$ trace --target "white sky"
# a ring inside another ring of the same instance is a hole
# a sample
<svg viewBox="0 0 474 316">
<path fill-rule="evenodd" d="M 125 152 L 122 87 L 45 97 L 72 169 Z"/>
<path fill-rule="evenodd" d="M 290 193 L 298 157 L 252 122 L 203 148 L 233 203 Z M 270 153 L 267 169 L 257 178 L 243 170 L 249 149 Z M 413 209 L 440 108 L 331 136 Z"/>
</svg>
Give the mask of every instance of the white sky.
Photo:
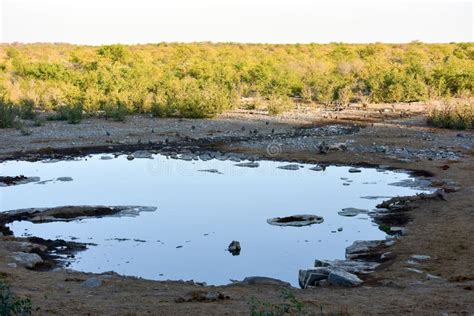
<svg viewBox="0 0 474 316">
<path fill-rule="evenodd" d="M 211 41 L 216 42 L 265 42 L 269 43 L 346 42 L 409 42 L 416 39 L 425 42 L 440 42 L 473 41 L 473 1 L 434 1 L 384 0 L 372 1 L 270 0 L 0 0 L 0 42 L 65 42 L 81 44 L 131 43 Z"/>
</svg>

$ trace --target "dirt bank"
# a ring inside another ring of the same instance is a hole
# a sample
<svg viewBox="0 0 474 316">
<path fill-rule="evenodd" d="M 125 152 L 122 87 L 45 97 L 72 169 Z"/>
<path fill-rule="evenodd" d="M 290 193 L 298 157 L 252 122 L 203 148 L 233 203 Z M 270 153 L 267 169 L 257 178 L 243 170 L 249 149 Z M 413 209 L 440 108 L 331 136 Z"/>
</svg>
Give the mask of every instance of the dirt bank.
<svg viewBox="0 0 474 316">
<path fill-rule="evenodd" d="M 183 120 L 173 119 L 157 120 L 142 116 L 131 117 L 124 123 L 90 119 L 78 125 L 72 125 L 62 122 L 49 122 L 39 127 L 30 127 L 32 134 L 25 137 L 15 129 L 0 130 L 0 159 L 23 158 L 32 159 L 61 157 L 65 155 L 95 152 L 113 152 L 132 151 L 146 147 L 155 148 L 201 148 L 260 156 L 272 159 L 303 161 L 322 164 L 381 165 L 389 167 L 424 171 L 436 185 L 449 191 L 445 200 L 429 199 L 410 202 L 405 233 L 389 250 L 393 258 L 367 277 L 362 286 L 355 288 L 324 287 L 304 290 L 291 289 L 292 293 L 304 304 L 304 309 L 314 313 L 387 314 L 474 314 L 473 290 L 474 286 L 474 176 L 474 133 L 435 129 L 425 126 L 423 117 L 403 117 L 390 107 L 390 113 L 379 109 L 372 111 L 351 110 L 343 112 L 308 112 L 302 111 L 274 119 L 259 113 L 232 113 L 214 120 Z M 35 271 L 10 265 L 12 252 L 21 251 L 21 244 L 12 237 L 3 237 L 0 243 L 0 271 L 16 293 L 31 298 L 38 314 L 167 314 L 249 314 L 251 299 L 278 304 L 286 301 L 281 296 L 284 284 L 238 284 L 221 287 L 205 287 L 189 282 L 159 282 L 119 276 L 115 274 L 94 275 L 63 270 Z M 91 278 L 99 279 L 100 286 L 90 287 L 82 282 Z M 430 259 L 413 262 L 412 255 L 428 255 Z"/>
</svg>

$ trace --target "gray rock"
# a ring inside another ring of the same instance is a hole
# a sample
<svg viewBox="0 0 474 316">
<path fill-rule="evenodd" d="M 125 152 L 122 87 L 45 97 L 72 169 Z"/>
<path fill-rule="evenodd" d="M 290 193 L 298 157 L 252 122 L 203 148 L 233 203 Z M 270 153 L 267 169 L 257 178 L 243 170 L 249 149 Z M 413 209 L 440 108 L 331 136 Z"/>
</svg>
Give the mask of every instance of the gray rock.
<svg viewBox="0 0 474 316">
<path fill-rule="evenodd" d="M 281 166 L 277 167 L 280 169 L 289 170 L 298 170 L 300 169 L 300 165 L 294 164 L 290 164 L 288 165 Z"/>
<path fill-rule="evenodd" d="M 316 215 L 309 215 L 305 214 L 303 215 L 296 215 L 284 217 L 279 217 L 267 219 L 267 223 L 271 225 L 280 226 L 293 226 L 298 227 L 310 225 L 315 224 L 319 224 L 323 222 L 324 222 L 324 218 Z"/>
<path fill-rule="evenodd" d="M 341 269 L 333 269 L 329 274 L 327 279 L 329 283 L 329 284 L 339 286 L 347 286 L 345 287 L 357 286 L 361 284 L 362 280 L 357 277 L 357 275 L 350 273 Z"/>
<path fill-rule="evenodd" d="M 323 171 L 324 169 L 323 167 L 319 166 L 316 166 L 309 168 L 309 170 L 316 171 Z"/>
<path fill-rule="evenodd" d="M 133 155 L 135 158 L 144 159 L 152 159 L 152 153 L 148 151 L 142 150 L 141 151 L 137 151 L 133 153 Z"/>
<path fill-rule="evenodd" d="M 111 156 L 103 155 L 105 156 L 101 156 L 100 159 L 103 160 L 110 160 L 114 158 Z"/>
<path fill-rule="evenodd" d="M 13 259 L 17 262 L 18 265 L 28 268 L 33 268 L 38 264 L 43 263 L 42 259 L 39 255 L 35 253 L 15 252 L 12 255 Z"/>
<path fill-rule="evenodd" d="M 276 279 L 267 277 L 251 276 L 252 277 L 247 277 L 239 283 L 241 284 L 248 285 L 276 285 L 280 286 L 291 287 L 292 286 L 288 283 L 281 280 Z"/>
<path fill-rule="evenodd" d="M 374 252 L 377 252 L 379 249 L 392 244 L 393 243 L 388 241 L 382 240 L 373 240 L 369 241 L 356 241 L 350 246 L 346 248 L 346 258 L 353 259 L 365 257 L 369 257 L 374 255 Z"/>
<path fill-rule="evenodd" d="M 259 163 L 257 162 L 246 162 L 242 163 L 235 164 L 235 166 L 243 167 L 254 168 L 255 168 L 259 167 Z"/>
<path fill-rule="evenodd" d="M 412 255 L 411 258 L 415 260 L 420 261 L 431 259 L 431 256 L 427 255 Z"/>
<path fill-rule="evenodd" d="M 359 173 L 362 171 L 360 169 L 356 168 L 351 168 L 347 171 L 350 173 Z"/>
<path fill-rule="evenodd" d="M 12 269 L 17 268 L 17 264 L 15 263 L 9 263 L 6 265 L 10 268 L 14 268 Z"/>
<path fill-rule="evenodd" d="M 82 283 L 83 286 L 89 288 L 94 288 L 98 287 L 102 285 L 102 281 L 99 279 L 95 277 L 90 277 L 92 278 L 89 278 L 83 282 Z"/>
<path fill-rule="evenodd" d="M 127 157 L 127 161 L 128 159 L 130 161 L 135 159 L 136 158 L 132 155 L 128 155 Z"/>
<path fill-rule="evenodd" d="M 71 177 L 59 177 L 56 179 L 57 181 L 66 182 L 73 181 L 73 178 Z"/>
<path fill-rule="evenodd" d="M 299 270 L 299 275 L 298 279 L 300 287 L 303 289 L 307 288 L 311 286 L 316 286 L 319 281 L 327 279 L 332 270 L 328 267 L 317 267 L 315 268 L 303 270 Z"/>
<path fill-rule="evenodd" d="M 356 216 L 360 214 L 364 214 L 368 213 L 368 210 L 361 209 L 355 208 L 345 208 L 338 212 L 338 215 L 347 217 L 351 217 Z"/>
<path fill-rule="evenodd" d="M 327 267 L 341 269 L 348 272 L 356 274 L 367 274 L 373 272 L 376 268 L 380 266 L 380 264 L 375 262 L 360 261 L 350 260 L 323 260 L 315 259 L 315 267 Z"/>
<path fill-rule="evenodd" d="M 216 169 L 205 169 L 201 170 L 197 170 L 200 172 L 204 172 L 218 174 L 223 174 L 223 173 Z"/>
</svg>

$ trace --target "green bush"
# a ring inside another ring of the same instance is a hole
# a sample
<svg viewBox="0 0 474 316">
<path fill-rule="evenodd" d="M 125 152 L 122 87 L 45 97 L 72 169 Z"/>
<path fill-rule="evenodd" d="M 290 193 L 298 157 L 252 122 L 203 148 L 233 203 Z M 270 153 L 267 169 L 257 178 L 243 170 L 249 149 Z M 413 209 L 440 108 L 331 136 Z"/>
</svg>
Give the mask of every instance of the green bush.
<svg viewBox="0 0 474 316">
<path fill-rule="evenodd" d="M 474 103 L 467 101 L 469 102 L 458 103 L 452 104 L 454 103 L 445 102 L 442 106 L 438 107 L 434 107 L 430 112 L 428 118 L 428 124 L 438 127 L 456 129 L 470 129 L 474 128 Z"/>
<path fill-rule="evenodd" d="M 68 121 L 68 123 L 73 124 L 79 124 L 81 121 L 83 117 L 83 108 L 82 103 L 77 103 L 74 105 L 63 105 L 57 108 L 55 114 L 49 117 L 50 120 Z"/>
<path fill-rule="evenodd" d="M 24 99 L 20 101 L 19 110 L 19 114 L 20 118 L 28 120 L 32 120 L 36 118 L 36 114 L 34 110 L 35 105 L 33 100 L 29 99 Z"/>
<path fill-rule="evenodd" d="M 15 120 L 17 112 L 12 104 L 8 103 L 5 102 L 0 100 L 0 128 L 6 128 L 13 127 L 14 125 Z"/>
<path fill-rule="evenodd" d="M 0 316 L 13 316 L 11 315 L 27 316 L 32 314 L 32 304 L 30 299 L 23 298 L 19 298 L 11 292 L 10 288 L 4 282 L 0 280 Z"/>
<path fill-rule="evenodd" d="M 115 121 L 125 121 L 126 116 L 128 112 L 127 108 L 124 103 L 120 102 L 116 104 L 112 105 L 108 105 L 104 107 L 105 115 L 107 118 L 111 118 Z"/>
<path fill-rule="evenodd" d="M 0 54 L 1 75 L 0 80 L 0 96 L 20 110 L 19 117 L 29 117 L 35 110 L 64 112 L 56 117 L 80 117 L 79 111 L 73 115 L 68 112 L 77 107 L 71 106 L 61 109 L 63 104 L 73 105 L 81 102 L 84 113 L 94 115 L 104 111 L 108 117 L 122 121 L 127 113 L 149 113 L 161 117 L 212 117 L 239 105 L 241 99 L 256 99 L 283 100 L 296 97 L 334 107 L 346 106 L 349 102 L 409 102 L 426 100 L 432 98 L 472 96 L 474 91 L 474 43 L 444 44 L 425 44 L 416 42 L 408 44 L 347 44 L 335 43 L 322 45 L 220 44 L 207 43 L 143 45 L 108 45 L 100 47 L 50 44 L 20 45 L 0 45 L 6 54 Z M 280 113 L 285 106 L 273 105 L 271 113 Z"/>
</svg>

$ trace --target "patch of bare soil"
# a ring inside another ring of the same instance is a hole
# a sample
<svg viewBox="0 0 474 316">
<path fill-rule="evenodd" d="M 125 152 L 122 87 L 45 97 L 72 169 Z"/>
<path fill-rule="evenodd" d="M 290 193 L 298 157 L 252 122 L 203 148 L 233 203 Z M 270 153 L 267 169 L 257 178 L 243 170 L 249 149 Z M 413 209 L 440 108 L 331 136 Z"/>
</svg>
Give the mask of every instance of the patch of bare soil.
<svg viewBox="0 0 474 316">
<path fill-rule="evenodd" d="M 24 158 L 28 159 L 51 158 L 95 152 L 130 152 L 147 146 L 177 151 L 184 147 L 238 153 L 288 161 L 302 161 L 321 165 L 332 164 L 383 166 L 390 168 L 417 170 L 419 175 L 427 176 L 438 187 L 444 190 L 442 198 L 411 199 L 406 207 L 394 211 L 404 213 L 403 221 L 395 222 L 404 228 L 394 245 L 387 248 L 390 255 L 375 272 L 361 277 L 365 281 L 361 286 L 352 288 L 325 286 L 303 290 L 289 289 L 309 313 L 342 314 L 389 314 L 438 315 L 443 313 L 462 315 L 474 314 L 474 257 L 474 133 L 470 131 L 451 131 L 426 127 L 423 118 L 389 108 L 383 109 L 351 109 L 339 112 L 300 112 L 273 119 L 261 113 L 232 113 L 214 120 L 183 120 L 173 119 L 157 120 L 142 116 L 131 117 L 124 123 L 92 119 L 76 126 L 61 122 L 50 122 L 43 126 L 32 128 L 32 135 L 24 136 L 14 129 L 0 131 L 0 159 Z M 86 314 L 96 315 L 189 314 L 195 315 L 250 314 L 249 303 L 255 300 L 275 304 L 287 302 L 281 295 L 283 290 L 288 290 L 287 285 L 263 279 L 217 287 L 207 287 L 191 282 L 166 281 L 160 282 L 120 276 L 113 273 L 96 275 L 58 269 L 39 271 L 12 265 L 12 252 L 32 252 L 40 248 L 24 249 L 27 241 L 10 236 L 0 238 L 0 272 L 12 286 L 15 293 L 31 298 L 37 314 L 58 314 L 63 315 Z M 338 128 L 328 127 L 335 126 L 359 126 L 351 133 L 340 133 Z"/>
</svg>

